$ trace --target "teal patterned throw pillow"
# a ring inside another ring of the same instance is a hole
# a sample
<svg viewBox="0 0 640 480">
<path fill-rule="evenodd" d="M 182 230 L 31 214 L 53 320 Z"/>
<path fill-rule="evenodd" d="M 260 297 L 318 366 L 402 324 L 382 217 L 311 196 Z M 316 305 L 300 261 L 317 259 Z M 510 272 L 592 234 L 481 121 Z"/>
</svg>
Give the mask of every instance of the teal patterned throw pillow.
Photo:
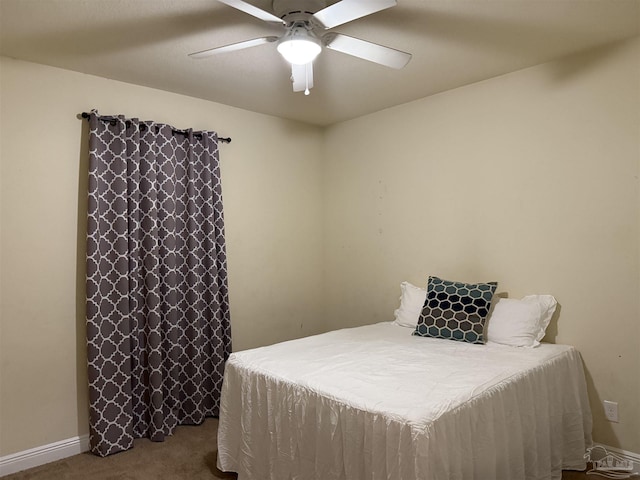
<svg viewBox="0 0 640 480">
<path fill-rule="evenodd" d="M 497 287 L 497 282 L 469 284 L 444 280 L 437 277 L 429 277 L 425 302 L 413 335 L 440 338 L 479 344 L 484 344 L 483 334 L 485 321 L 487 317 L 493 296 Z"/>
</svg>

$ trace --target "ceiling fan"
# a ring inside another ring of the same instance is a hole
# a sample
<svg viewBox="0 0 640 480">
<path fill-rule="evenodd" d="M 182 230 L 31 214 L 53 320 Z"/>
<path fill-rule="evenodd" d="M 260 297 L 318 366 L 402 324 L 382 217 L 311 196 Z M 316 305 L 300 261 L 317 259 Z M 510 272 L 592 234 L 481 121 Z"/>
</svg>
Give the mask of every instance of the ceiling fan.
<svg viewBox="0 0 640 480">
<path fill-rule="evenodd" d="M 285 28 L 282 36 L 266 36 L 192 53 L 190 57 L 199 59 L 222 53 L 230 52 L 269 43 L 277 43 L 277 51 L 291 64 L 292 70 L 291 78 L 294 92 L 304 91 L 307 96 L 313 85 L 313 61 L 324 47 L 395 69 L 403 68 L 411 58 L 411 54 L 381 45 L 335 32 L 324 32 L 335 27 L 397 5 L 396 0 L 342 0 L 327 6 L 325 0 L 273 0 L 273 14 L 242 0 L 217 0 L 223 3 L 271 24 Z"/>
</svg>

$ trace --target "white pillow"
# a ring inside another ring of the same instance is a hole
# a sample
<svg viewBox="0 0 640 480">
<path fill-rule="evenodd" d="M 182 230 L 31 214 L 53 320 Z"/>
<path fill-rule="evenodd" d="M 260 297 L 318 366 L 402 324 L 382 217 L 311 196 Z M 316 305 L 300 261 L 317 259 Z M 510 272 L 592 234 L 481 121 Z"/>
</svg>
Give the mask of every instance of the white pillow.
<svg viewBox="0 0 640 480">
<path fill-rule="evenodd" d="M 487 321 L 487 330 L 486 341 L 519 347 L 537 347 L 545 334 L 546 329 L 556 308 L 557 302 L 552 295 L 530 295 L 520 299 L 498 298 L 492 312 Z"/>
<path fill-rule="evenodd" d="M 415 329 L 426 298 L 426 288 L 422 288 L 415 286 L 408 282 L 401 282 L 401 291 L 400 304 L 399 308 L 394 311 L 395 321 L 394 323 L 401 326 L 413 328 Z"/>
</svg>

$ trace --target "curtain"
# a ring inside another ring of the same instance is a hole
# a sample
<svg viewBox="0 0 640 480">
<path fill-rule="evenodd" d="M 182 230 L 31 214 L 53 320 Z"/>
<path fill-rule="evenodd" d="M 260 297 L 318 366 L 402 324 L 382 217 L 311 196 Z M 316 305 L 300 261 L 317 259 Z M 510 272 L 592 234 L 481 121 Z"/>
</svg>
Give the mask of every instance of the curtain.
<svg viewBox="0 0 640 480">
<path fill-rule="evenodd" d="M 90 406 L 90 444 L 92 452 L 102 456 L 131 448 L 134 438 L 146 437 L 160 442 L 180 424 L 199 424 L 208 416 L 217 416 L 225 362 L 231 350 L 226 258 L 217 135 L 212 132 L 178 131 L 168 125 L 121 117 L 103 117 L 93 111 L 89 116 L 89 172 L 87 250 L 87 327 Z"/>
</svg>

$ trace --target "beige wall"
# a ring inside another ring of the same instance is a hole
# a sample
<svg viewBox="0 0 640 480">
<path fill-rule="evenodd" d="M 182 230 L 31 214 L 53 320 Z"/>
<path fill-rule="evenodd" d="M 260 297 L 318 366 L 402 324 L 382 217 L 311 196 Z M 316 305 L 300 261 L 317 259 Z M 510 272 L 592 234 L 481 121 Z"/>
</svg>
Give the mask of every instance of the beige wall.
<svg viewBox="0 0 640 480">
<path fill-rule="evenodd" d="M 84 327 L 84 252 L 86 180 L 86 122 L 76 118 L 79 113 L 96 107 L 103 114 L 117 113 L 170 123 L 181 128 L 211 129 L 233 139 L 231 144 L 220 146 L 227 236 L 232 330 L 234 349 L 242 349 L 318 332 L 322 329 L 320 264 L 322 255 L 321 212 L 321 152 L 322 132 L 318 129 L 201 100 L 25 62 L 1 58 L 1 197 L 1 241 L 0 276 L 2 286 L 0 362 L 0 456 L 88 433 Z"/>
<path fill-rule="evenodd" d="M 403 279 L 424 285 L 429 274 L 462 281 L 499 281 L 499 289 L 515 297 L 539 293 L 553 293 L 562 307 L 549 331 L 548 340 L 577 345 L 585 362 L 595 420 L 595 440 L 640 453 L 640 356 L 639 262 L 640 72 L 640 39 L 481 82 L 334 126 L 326 131 L 325 204 L 325 252 L 327 317 L 332 328 L 392 319 Z M 612 424 L 603 420 L 602 399 L 620 402 L 620 424 Z"/>
<path fill-rule="evenodd" d="M 595 440 L 640 453 L 640 358 L 637 347 L 640 330 L 640 40 L 631 41 L 518 72 L 414 102 L 322 130 L 205 101 L 5 58 L 1 59 L 0 191 L 0 456 L 86 433 L 88 429 L 84 339 L 83 234 L 86 125 L 75 116 L 91 108 L 220 132 L 234 141 L 221 147 L 229 261 L 234 349 L 242 349 L 334 328 L 392 319 L 402 279 L 424 284 L 429 273 L 460 280 L 496 280 L 513 298 L 532 293 L 553 293 L 562 306 L 549 331 L 549 340 L 577 345 L 584 357 L 596 422 Z M 604 422 L 600 405 L 603 398 L 620 402 L 620 424 Z"/>
</svg>

